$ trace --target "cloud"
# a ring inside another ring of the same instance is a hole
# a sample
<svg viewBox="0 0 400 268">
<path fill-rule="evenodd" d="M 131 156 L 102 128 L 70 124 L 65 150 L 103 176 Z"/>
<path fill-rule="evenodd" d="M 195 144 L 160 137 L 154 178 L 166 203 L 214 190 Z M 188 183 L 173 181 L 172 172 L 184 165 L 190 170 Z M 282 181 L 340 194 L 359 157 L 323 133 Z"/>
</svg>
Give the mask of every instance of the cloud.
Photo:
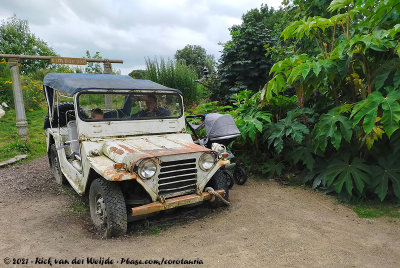
<svg viewBox="0 0 400 268">
<path fill-rule="evenodd" d="M 37 0 L 33 1 L 13 0 L 3 0 L 0 9 L 0 19 L 4 19 L 15 14 L 20 18 L 28 20 L 33 33 L 44 40 L 62 56 L 71 57 L 82 57 L 88 49 L 92 54 L 98 50 L 103 57 L 113 59 L 123 59 L 125 64 L 112 66 L 126 74 L 134 68 L 144 67 L 146 57 L 166 57 L 173 58 L 176 51 L 188 44 L 199 45 L 203 46 L 209 54 L 213 54 L 217 60 L 222 48 L 217 44 L 229 40 L 229 28 L 235 24 L 240 24 L 242 14 L 253 8 L 259 8 L 263 2 L 278 9 L 281 0 L 262 1 L 258 0 L 239 1 L 217 0 L 213 1 L 203 0 L 194 1 L 184 0 L 120 1 L 112 0 Z"/>
</svg>

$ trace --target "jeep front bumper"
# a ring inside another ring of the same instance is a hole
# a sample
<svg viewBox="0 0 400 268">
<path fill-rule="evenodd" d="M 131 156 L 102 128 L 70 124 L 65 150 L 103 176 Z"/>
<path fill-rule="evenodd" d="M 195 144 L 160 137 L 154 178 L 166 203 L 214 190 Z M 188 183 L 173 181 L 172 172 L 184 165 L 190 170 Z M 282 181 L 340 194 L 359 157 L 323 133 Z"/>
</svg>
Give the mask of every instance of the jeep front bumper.
<svg viewBox="0 0 400 268">
<path fill-rule="evenodd" d="M 154 202 L 144 205 L 132 208 L 132 216 L 139 216 L 161 211 L 187 205 L 199 203 L 212 199 L 213 196 L 207 192 L 203 192 L 201 195 L 193 194 L 178 197 L 167 199 L 163 202 L 158 201 Z M 217 194 L 224 195 L 225 191 L 223 190 L 216 190 Z"/>
</svg>

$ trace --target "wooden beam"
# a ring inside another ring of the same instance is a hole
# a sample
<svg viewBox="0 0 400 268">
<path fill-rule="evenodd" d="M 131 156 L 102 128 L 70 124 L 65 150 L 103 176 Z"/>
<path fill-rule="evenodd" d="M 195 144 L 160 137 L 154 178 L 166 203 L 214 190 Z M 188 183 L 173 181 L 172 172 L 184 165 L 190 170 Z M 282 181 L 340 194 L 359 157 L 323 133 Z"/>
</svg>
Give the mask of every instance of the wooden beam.
<svg viewBox="0 0 400 268">
<path fill-rule="evenodd" d="M 23 59 L 27 59 L 46 60 L 51 60 L 51 58 L 65 59 L 67 60 L 72 58 L 67 57 L 63 57 L 47 56 L 43 56 L 27 55 L 23 55 L 5 54 L 0 54 L 0 58 L 8 58 Z M 99 62 L 103 63 L 107 62 L 112 63 L 123 63 L 123 60 L 109 59 L 91 59 L 81 58 L 84 59 L 88 62 Z"/>
</svg>

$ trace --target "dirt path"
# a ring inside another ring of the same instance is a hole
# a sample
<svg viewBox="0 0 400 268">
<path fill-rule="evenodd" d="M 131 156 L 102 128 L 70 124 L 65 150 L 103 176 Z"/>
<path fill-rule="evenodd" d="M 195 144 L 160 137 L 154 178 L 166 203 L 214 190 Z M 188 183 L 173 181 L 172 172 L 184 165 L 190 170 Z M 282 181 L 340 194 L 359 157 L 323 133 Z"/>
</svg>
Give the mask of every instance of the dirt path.
<svg viewBox="0 0 400 268">
<path fill-rule="evenodd" d="M 281 266 L 322 267 L 400 267 L 400 221 L 385 219 L 359 219 L 352 210 L 336 203 L 335 199 L 307 189 L 280 186 L 272 182 L 261 182 L 249 181 L 245 186 L 234 186 L 231 192 L 232 207 L 226 209 L 210 210 L 204 206 L 190 209 L 181 209 L 171 214 L 130 225 L 128 236 L 119 239 L 105 240 L 91 230 L 90 218 L 87 212 L 79 214 L 71 213 L 71 207 L 79 205 L 84 199 L 76 197 L 69 188 L 60 188 L 54 184 L 45 158 L 41 158 L 20 166 L 0 170 L 0 267 L 14 267 L 3 263 L 5 257 L 16 258 L 20 257 L 29 258 L 29 263 L 18 267 L 51 267 L 47 265 L 35 265 L 30 262 L 37 257 L 65 259 L 71 261 L 75 256 L 79 259 L 90 257 L 107 257 L 120 262 L 121 258 L 142 259 L 179 259 L 202 260 L 205 267 L 276 267 Z M 52 267 L 82 267 L 87 265 L 56 265 Z M 127 267 L 136 265 L 123 265 L 119 263 L 105 267 Z"/>
</svg>

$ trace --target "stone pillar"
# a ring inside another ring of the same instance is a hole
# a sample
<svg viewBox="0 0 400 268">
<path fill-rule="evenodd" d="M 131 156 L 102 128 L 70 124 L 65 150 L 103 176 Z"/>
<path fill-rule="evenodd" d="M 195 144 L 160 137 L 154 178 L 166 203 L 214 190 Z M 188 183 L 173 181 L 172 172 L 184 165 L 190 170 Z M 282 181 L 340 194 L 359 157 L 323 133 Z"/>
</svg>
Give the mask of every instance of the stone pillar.
<svg viewBox="0 0 400 268">
<path fill-rule="evenodd" d="M 16 115 L 16 121 L 17 133 L 20 139 L 24 141 L 27 141 L 29 137 L 28 124 L 26 118 L 24 105 L 19 71 L 19 61 L 15 58 L 11 58 L 8 62 L 11 70 L 13 89 L 14 100 Z"/>
<path fill-rule="evenodd" d="M 112 108 L 112 95 L 110 94 L 106 94 L 105 97 L 105 107 L 107 110 L 111 110 Z M 104 74 L 111 74 L 112 72 L 112 65 L 108 60 L 104 61 Z"/>
</svg>

